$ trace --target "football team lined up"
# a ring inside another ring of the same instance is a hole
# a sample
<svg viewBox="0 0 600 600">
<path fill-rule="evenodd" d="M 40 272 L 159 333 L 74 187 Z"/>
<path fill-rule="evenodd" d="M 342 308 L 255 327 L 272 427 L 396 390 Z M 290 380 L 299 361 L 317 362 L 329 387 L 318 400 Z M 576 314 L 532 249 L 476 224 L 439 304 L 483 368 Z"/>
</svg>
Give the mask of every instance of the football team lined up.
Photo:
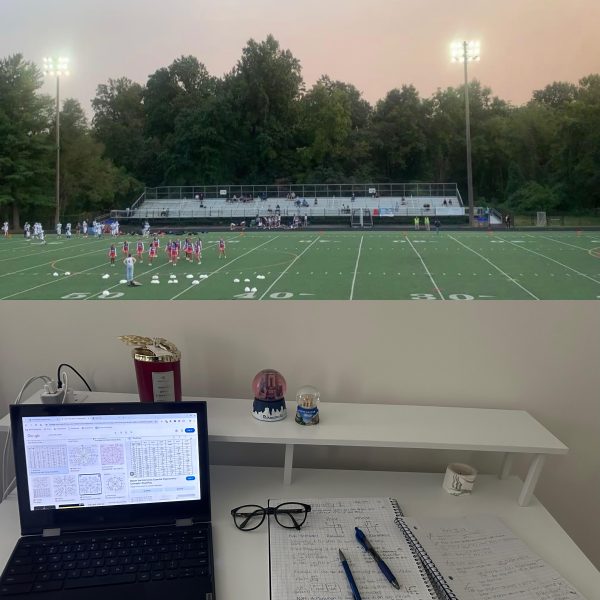
<svg viewBox="0 0 600 600">
<path fill-rule="evenodd" d="M 179 240 L 169 240 L 165 248 L 165 252 L 168 263 L 176 265 L 183 256 L 187 262 L 193 263 L 202 264 L 202 258 L 203 244 L 201 239 L 193 240 L 187 237 L 183 242 Z M 126 257 L 131 254 L 136 256 L 136 262 L 143 264 L 144 256 L 146 252 L 146 243 L 142 240 L 138 240 L 134 244 L 126 240 L 121 243 L 121 253 Z M 148 264 L 152 265 L 154 260 L 158 257 L 160 246 L 160 238 L 156 235 L 148 244 L 147 252 Z M 220 238 L 217 244 L 218 258 L 226 258 L 226 247 L 224 238 Z M 108 256 L 111 266 L 115 265 L 117 254 L 117 249 L 114 243 L 109 247 Z"/>
</svg>

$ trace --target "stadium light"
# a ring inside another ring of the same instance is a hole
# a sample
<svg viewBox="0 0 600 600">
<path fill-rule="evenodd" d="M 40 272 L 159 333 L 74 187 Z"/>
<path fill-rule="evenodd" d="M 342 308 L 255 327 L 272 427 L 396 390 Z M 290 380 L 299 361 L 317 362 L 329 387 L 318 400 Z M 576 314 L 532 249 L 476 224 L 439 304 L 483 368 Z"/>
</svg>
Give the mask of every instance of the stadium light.
<svg viewBox="0 0 600 600">
<path fill-rule="evenodd" d="M 453 42 L 451 45 L 451 62 L 463 62 L 464 66 L 465 96 L 465 112 L 466 134 L 467 162 L 467 178 L 468 192 L 469 222 L 470 226 L 474 226 L 474 210 L 473 191 L 472 170 L 471 147 L 470 118 L 468 79 L 468 70 L 467 66 L 469 62 L 478 62 L 480 59 L 480 42 L 476 41 L 465 41 L 461 42 Z"/>
<path fill-rule="evenodd" d="M 70 75 L 69 66 L 69 59 L 66 57 L 51 58 L 46 56 L 43 60 L 43 72 L 45 76 L 56 77 L 56 196 L 55 219 L 55 224 L 60 221 L 60 117 L 60 77 Z"/>
</svg>

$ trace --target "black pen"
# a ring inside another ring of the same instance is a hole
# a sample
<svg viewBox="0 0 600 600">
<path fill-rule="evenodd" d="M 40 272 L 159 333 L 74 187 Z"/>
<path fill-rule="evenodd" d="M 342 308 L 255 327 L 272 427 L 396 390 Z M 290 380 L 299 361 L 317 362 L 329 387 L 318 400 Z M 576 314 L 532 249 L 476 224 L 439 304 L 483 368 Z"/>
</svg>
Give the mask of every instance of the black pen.
<svg viewBox="0 0 600 600">
<path fill-rule="evenodd" d="M 351 588 L 352 593 L 354 600 L 361 600 L 361 597 L 359 593 L 355 582 L 346 558 L 340 548 L 339 550 L 339 556 L 347 578 Z"/>
<path fill-rule="evenodd" d="M 400 589 L 400 585 L 386 564 L 372 546 L 362 531 L 357 527 L 355 527 L 355 534 L 358 541 L 363 547 L 374 559 L 379 568 L 388 580 L 396 589 Z"/>
</svg>

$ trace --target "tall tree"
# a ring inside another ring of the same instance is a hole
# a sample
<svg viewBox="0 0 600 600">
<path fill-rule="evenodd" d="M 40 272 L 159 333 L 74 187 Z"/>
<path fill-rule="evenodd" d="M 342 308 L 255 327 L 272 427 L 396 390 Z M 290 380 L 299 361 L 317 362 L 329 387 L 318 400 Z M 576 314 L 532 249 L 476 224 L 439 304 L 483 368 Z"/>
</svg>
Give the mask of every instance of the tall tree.
<svg viewBox="0 0 600 600">
<path fill-rule="evenodd" d="M 169 67 L 159 69 L 149 77 L 144 94 L 144 108 L 146 116 L 146 136 L 150 141 L 156 169 L 153 179 L 158 183 L 180 185 L 190 185 L 206 180 L 204 169 L 214 172 L 216 167 L 214 163 L 215 156 L 214 145 L 220 147 L 219 127 L 213 127 L 219 122 L 218 107 L 215 103 L 217 80 L 209 74 L 205 66 L 192 56 L 182 56 L 174 61 Z"/>
<path fill-rule="evenodd" d="M 24 60 L 22 54 L 16 54 L 0 60 L 0 207 L 6 216 L 10 213 L 13 228 L 20 228 L 20 216 L 22 211 L 42 211 L 53 205 L 52 184 L 53 169 L 51 159 L 54 144 L 48 133 L 48 128 L 52 118 L 52 100 L 37 93 L 42 84 L 42 76 L 35 64 Z"/>
<path fill-rule="evenodd" d="M 144 161 L 146 148 L 145 131 L 145 116 L 143 102 L 143 93 L 144 89 L 141 85 L 123 77 L 118 79 L 109 79 L 108 83 L 98 85 L 96 95 L 92 102 L 94 113 L 92 122 L 95 136 L 104 146 L 106 156 L 140 180 L 146 180 L 146 173 Z"/>
<path fill-rule="evenodd" d="M 66 99 L 61 112 L 61 199 L 62 219 L 74 219 L 83 213 L 98 214 L 123 205 L 123 202 L 131 202 L 132 195 L 140 191 L 141 185 L 131 176 L 116 168 L 110 159 L 103 157 L 103 146 L 94 139 L 88 126 L 84 111 L 76 100 Z"/>
<path fill-rule="evenodd" d="M 226 79 L 226 94 L 235 128 L 230 134 L 238 141 L 236 159 L 238 163 L 237 175 L 240 180 L 261 182 L 272 181 L 278 177 L 289 177 L 295 164 L 295 141 L 297 117 L 297 102 L 303 89 L 300 63 L 289 50 L 283 50 L 273 36 L 269 35 L 264 42 L 249 41 L 242 52 L 242 57 Z"/>
<path fill-rule="evenodd" d="M 421 100 L 417 91 L 413 86 L 404 85 L 401 89 L 396 89 L 389 91 L 385 98 L 376 104 L 372 120 L 371 131 L 374 160 L 381 177 L 388 181 L 404 181 L 418 179 L 423 176 L 425 165 L 426 136 L 425 131 L 426 107 Z"/>
</svg>

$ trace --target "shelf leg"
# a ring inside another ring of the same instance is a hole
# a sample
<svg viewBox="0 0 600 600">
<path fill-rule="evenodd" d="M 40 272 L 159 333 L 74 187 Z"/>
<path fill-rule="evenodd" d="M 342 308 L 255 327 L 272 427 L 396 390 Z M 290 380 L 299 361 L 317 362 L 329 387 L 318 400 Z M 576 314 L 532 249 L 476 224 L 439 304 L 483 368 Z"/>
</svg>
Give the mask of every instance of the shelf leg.
<svg viewBox="0 0 600 600">
<path fill-rule="evenodd" d="M 521 506 L 527 506 L 530 501 L 545 462 L 546 455 L 542 454 L 536 454 L 532 460 L 517 503 Z"/>
<path fill-rule="evenodd" d="M 284 474 L 284 485 L 290 485 L 292 480 L 292 469 L 294 448 L 294 444 L 286 444 L 285 449 Z"/>
<path fill-rule="evenodd" d="M 505 479 L 509 477 L 511 472 L 512 467 L 514 458 L 514 453 L 505 453 L 504 458 L 499 476 L 500 479 Z"/>
</svg>

